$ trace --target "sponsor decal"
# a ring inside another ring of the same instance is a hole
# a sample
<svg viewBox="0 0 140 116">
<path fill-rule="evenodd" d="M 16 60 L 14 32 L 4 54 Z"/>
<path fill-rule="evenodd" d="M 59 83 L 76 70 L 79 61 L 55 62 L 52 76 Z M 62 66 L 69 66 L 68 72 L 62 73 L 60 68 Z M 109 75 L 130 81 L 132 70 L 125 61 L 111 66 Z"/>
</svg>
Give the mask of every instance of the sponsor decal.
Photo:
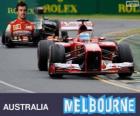
<svg viewBox="0 0 140 116">
<path fill-rule="evenodd" d="M 16 35 L 31 35 L 31 31 L 21 30 L 17 31 L 14 31 L 13 34 Z"/>
<path fill-rule="evenodd" d="M 78 13 L 78 9 L 76 4 L 62 4 L 64 5 L 58 4 L 47 4 L 45 5 L 44 6 L 44 13 L 74 13 L 74 14 Z"/>
<path fill-rule="evenodd" d="M 15 31 L 16 30 L 20 30 L 21 28 L 21 24 L 15 24 L 17 25 L 13 25 L 13 30 Z"/>
<path fill-rule="evenodd" d="M 7 8 L 7 13 L 10 14 L 16 14 L 16 8 L 10 7 Z M 34 15 L 35 13 L 34 12 L 34 8 L 28 8 L 27 13 L 27 14 Z"/>
<path fill-rule="evenodd" d="M 28 25 L 27 24 L 26 29 L 32 30 L 32 26 Z"/>
<path fill-rule="evenodd" d="M 127 0 L 126 1 L 125 3 L 119 3 L 118 6 L 118 13 L 129 13 L 127 14 L 134 13 L 140 13 L 140 1 L 138 0 L 131 0 L 127 1 Z"/>
<path fill-rule="evenodd" d="M 70 22 L 66 21 L 61 21 L 60 23 L 62 31 L 63 30 L 78 30 L 80 25 L 83 24 L 81 22 L 73 21 L 68 21 Z M 84 23 L 88 29 L 89 30 L 93 30 L 93 23 L 90 21 L 88 21 Z"/>
<path fill-rule="evenodd" d="M 56 63 L 54 64 L 56 68 L 71 69 L 74 69 L 81 70 L 80 66 L 78 65 L 80 64 L 68 64 L 64 63 L 66 64 L 62 63 Z"/>
<path fill-rule="evenodd" d="M 44 13 L 61 13 L 59 14 L 63 13 L 67 13 L 76 14 L 78 13 L 78 9 L 77 4 L 73 4 L 65 3 L 65 1 L 63 0 L 57 0 L 56 2 L 58 3 L 52 3 L 48 4 L 48 3 L 43 6 L 44 10 Z"/>
</svg>

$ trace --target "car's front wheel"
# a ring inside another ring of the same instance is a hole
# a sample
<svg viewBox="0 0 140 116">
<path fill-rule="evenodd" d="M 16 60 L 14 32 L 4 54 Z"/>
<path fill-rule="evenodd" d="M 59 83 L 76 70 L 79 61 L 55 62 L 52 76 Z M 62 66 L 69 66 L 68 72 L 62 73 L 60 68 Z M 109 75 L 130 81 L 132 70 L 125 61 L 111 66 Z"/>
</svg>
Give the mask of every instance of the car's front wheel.
<svg viewBox="0 0 140 116">
<path fill-rule="evenodd" d="M 130 48 L 128 44 L 119 44 L 118 47 L 118 53 L 117 62 L 120 63 L 125 62 L 129 62 L 133 63 L 134 62 L 133 59 L 132 53 Z M 118 74 L 120 78 L 129 77 L 133 74 L 134 70 L 134 66 L 129 68 L 130 72 L 126 73 L 120 73 Z"/>
<path fill-rule="evenodd" d="M 8 48 L 13 48 L 17 45 L 16 44 L 12 42 L 10 37 L 5 37 L 5 46 Z"/>
<path fill-rule="evenodd" d="M 48 66 L 49 68 L 51 64 L 56 63 L 64 63 L 65 61 L 65 50 L 64 46 L 56 44 L 55 44 L 51 46 L 50 49 L 48 61 Z M 49 69 L 49 73 L 50 77 L 55 78 L 62 78 L 62 74 L 55 74 L 51 72 L 50 71 Z"/>
<path fill-rule="evenodd" d="M 53 41 L 45 40 L 41 40 L 38 44 L 37 54 L 38 58 L 38 69 L 41 71 L 46 71 L 49 69 L 47 67 L 48 59 L 49 47 L 55 43 Z"/>
</svg>

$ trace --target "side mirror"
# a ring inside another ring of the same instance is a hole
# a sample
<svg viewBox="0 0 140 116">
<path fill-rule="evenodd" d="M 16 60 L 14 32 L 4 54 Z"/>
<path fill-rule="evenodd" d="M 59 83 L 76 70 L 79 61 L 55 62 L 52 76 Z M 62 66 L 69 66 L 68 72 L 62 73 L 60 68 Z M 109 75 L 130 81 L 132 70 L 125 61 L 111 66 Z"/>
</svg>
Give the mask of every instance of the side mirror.
<svg viewBox="0 0 140 116">
<path fill-rule="evenodd" d="M 44 14 L 44 8 L 42 7 L 36 7 L 34 10 L 35 14 Z"/>
<path fill-rule="evenodd" d="M 72 41 L 75 39 L 73 38 L 69 38 L 68 36 L 67 41 L 67 42 Z"/>
<path fill-rule="evenodd" d="M 106 39 L 105 37 L 99 37 L 99 40 L 102 41 Z"/>
</svg>

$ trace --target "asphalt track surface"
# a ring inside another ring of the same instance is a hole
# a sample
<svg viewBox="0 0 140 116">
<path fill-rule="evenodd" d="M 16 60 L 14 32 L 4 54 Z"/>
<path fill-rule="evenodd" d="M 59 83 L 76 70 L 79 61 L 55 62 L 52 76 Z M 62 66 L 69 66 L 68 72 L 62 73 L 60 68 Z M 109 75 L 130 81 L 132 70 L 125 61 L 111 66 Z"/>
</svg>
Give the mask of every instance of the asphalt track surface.
<svg viewBox="0 0 140 116">
<path fill-rule="evenodd" d="M 139 49 L 140 51 L 140 39 L 139 41 L 140 36 L 135 36 L 127 39 L 122 42 L 126 42 L 130 44 L 136 61 L 135 61 L 137 65 L 136 67 L 136 71 L 137 71 L 132 77 L 132 78 L 127 79 L 119 80 L 117 75 L 100 75 L 92 77 L 68 76 L 64 76 L 64 79 L 51 79 L 46 71 L 42 72 L 38 71 L 37 64 L 37 48 L 27 47 L 19 47 L 11 49 L 8 49 L 1 45 L 0 46 L 0 92 L 3 93 L 127 93 L 140 92 L 140 72 L 139 74 L 140 63 L 138 59 L 140 58 Z M 109 19 L 111 20 L 94 20 L 95 24 L 95 35 L 102 35 L 110 32 L 114 32 L 133 28 L 139 28 L 140 22 L 140 21 L 136 20 L 126 21 L 128 20 L 113 20 Z"/>
</svg>

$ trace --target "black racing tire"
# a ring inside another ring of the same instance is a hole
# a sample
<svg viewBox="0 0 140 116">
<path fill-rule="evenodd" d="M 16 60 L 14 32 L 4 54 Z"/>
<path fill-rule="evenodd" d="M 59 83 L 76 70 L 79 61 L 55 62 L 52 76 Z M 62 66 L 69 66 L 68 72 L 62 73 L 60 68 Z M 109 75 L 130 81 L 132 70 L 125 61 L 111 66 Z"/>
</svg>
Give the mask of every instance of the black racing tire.
<svg viewBox="0 0 140 116">
<path fill-rule="evenodd" d="M 12 42 L 10 37 L 6 36 L 8 37 L 5 36 L 5 46 L 8 48 L 13 48 L 17 45 L 16 44 Z"/>
<path fill-rule="evenodd" d="M 64 46 L 56 44 L 55 44 L 51 46 L 50 49 L 48 62 L 48 66 L 49 68 L 50 64 L 55 63 L 64 63 L 65 61 L 65 50 Z M 50 74 L 50 71 L 49 73 L 50 77 L 53 78 L 62 78 L 63 75 L 61 74 Z"/>
<path fill-rule="evenodd" d="M 45 40 L 41 40 L 38 44 L 37 54 L 38 58 L 38 69 L 41 71 L 47 71 L 48 70 L 47 66 L 48 62 L 47 64 L 48 61 L 49 47 L 55 43 L 53 41 Z"/>
<path fill-rule="evenodd" d="M 41 39 L 41 32 L 39 30 L 37 31 L 33 34 L 33 45 L 36 46 L 37 46 L 39 42 Z"/>
<path fill-rule="evenodd" d="M 117 63 L 128 62 L 134 63 L 132 62 L 134 62 L 131 50 L 128 44 L 118 44 L 118 52 Z M 134 71 L 134 67 L 132 67 L 131 66 L 130 71 L 129 73 L 120 73 L 118 74 L 120 78 L 130 77 L 133 73 Z"/>
<path fill-rule="evenodd" d="M 14 48 L 15 46 L 15 44 L 11 41 L 11 37 L 7 35 L 6 34 L 5 30 L 2 35 L 1 43 L 7 47 L 8 48 Z"/>
<path fill-rule="evenodd" d="M 11 42 L 9 42 L 4 45 L 8 48 L 14 48 L 15 46 L 16 45 Z"/>
<path fill-rule="evenodd" d="M 5 32 L 3 32 L 1 42 L 4 46 L 5 44 Z"/>
</svg>

